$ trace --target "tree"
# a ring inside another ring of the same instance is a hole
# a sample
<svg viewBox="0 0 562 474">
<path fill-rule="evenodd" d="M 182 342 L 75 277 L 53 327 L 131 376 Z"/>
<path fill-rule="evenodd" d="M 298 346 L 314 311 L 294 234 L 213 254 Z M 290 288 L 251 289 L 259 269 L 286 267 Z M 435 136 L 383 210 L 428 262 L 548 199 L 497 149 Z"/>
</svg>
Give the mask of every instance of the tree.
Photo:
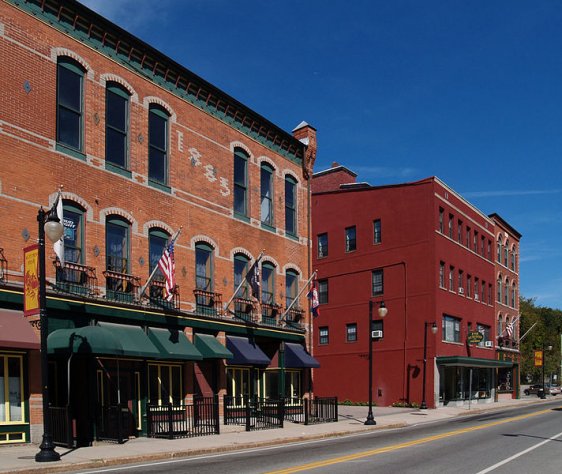
<svg viewBox="0 0 562 474">
<path fill-rule="evenodd" d="M 521 357 L 521 380 L 524 384 L 529 376 L 531 383 L 540 383 L 542 379 L 542 367 L 534 367 L 534 350 L 540 350 L 544 347 L 552 346 L 552 351 L 545 351 L 543 361 L 545 365 L 545 379 L 550 380 L 551 374 L 556 374 L 558 382 L 560 379 L 561 343 L 562 325 L 562 311 L 535 305 L 535 298 L 526 298 L 520 297 L 520 336 L 526 335 L 520 345 Z"/>
</svg>

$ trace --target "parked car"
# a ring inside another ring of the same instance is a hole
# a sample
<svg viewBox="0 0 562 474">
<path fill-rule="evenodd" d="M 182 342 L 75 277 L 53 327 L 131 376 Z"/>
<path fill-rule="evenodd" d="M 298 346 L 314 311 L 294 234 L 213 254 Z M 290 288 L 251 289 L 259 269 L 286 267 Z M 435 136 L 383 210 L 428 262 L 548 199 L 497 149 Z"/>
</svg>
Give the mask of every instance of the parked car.
<svg viewBox="0 0 562 474">
<path fill-rule="evenodd" d="M 524 394 L 526 395 L 537 394 L 538 396 L 539 391 L 542 390 L 542 384 L 533 384 L 535 385 L 531 385 L 526 389 L 524 390 Z M 548 384 L 545 384 L 545 394 L 556 395 L 560 393 L 561 393 L 561 391 L 560 387 Z"/>
</svg>

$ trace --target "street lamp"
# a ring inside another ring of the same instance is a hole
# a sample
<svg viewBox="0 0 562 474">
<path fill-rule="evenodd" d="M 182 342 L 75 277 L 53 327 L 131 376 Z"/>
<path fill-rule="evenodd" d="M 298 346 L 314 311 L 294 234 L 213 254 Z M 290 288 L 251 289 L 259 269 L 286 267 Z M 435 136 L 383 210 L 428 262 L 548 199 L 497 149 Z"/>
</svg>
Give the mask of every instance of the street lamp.
<svg viewBox="0 0 562 474">
<path fill-rule="evenodd" d="M 543 347 L 542 368 L 542 390 L 539 394 L 539 395 L 541 399 L 545 399 L 546 398 L 545 385 L 545 364 L 546 360 L 545 349 L 550 352 L 552 349 L 552 345 L 545 346 L 543 342 Z"/>
<path fill-rule="evenodd" d="M 373 374 L 373 346 L 372 329 L 373 317 L 372 319 L 373 311 L 373 302 L 371 299 L 369 302 L 369 325 L 368 330 L 369 352 L 369 396 L 368 413 L 366 421 L 365 420 L 364 425 L 376 425 L 373 414 L 372 405 L 372 396 Z M 387 315 L 388 311 L 383 301 L 381 301 L 378 311 L 379 318 L 383 318 Z"/>
<path fill-rule="evenodd" d="M 54 243 L 62 237 L 64 231 L 64 227 L 57 215 L 56 206 L 56 202 L 48 213 L 41 207 L 38 212 L 37 219 L 38 223 L 39 279 L 40 334 L 41 336 L 41 371 L 42 393 L 43 417 L 43 436 L 39 451 L 35 457 L 35 462 L 48 462 L 60 460 L 60 455 L 55 450 L 50 427 L 51 423 L 49 411 L 48 366 L 47 341 L 48 333 L 48 318 L 46 300 L 46 280 L 45 257 L 45 233 L 50 241 Z"/>
<path fill-rule="evenodd" d="M 426 398 L 426 376 L 427 354 L 427 329 L 429 324 L 431 324 L 431 331 L 434 336 L 437 332 L 438 328 L 436 322 L 428 323 L 430 322 L 424 322 L 424 342 L 423 365 L 423 371 L 422 394 L 422 400 L 421 404 L 420 409 L 427 409 Z"/>
</svg>

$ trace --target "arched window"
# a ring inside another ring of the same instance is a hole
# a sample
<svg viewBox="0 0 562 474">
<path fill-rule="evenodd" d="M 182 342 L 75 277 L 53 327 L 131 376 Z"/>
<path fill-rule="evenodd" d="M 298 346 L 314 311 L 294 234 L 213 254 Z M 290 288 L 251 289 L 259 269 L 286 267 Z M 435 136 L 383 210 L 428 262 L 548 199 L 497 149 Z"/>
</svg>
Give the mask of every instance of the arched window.
<svg viewBox="0 0 562 474">
<path fill-rule="evenodd" d="M 130 96 L 128 91 L 115 82 L 108 82 L 106 88 L 106 131 L 105 156 L 106 162 L 123 169 L 128 169 L 128 144 L 129 122 L 129 102 Z"/>
<path fill-rule="evenodd" d="M 242 148 L 235 148 L 234 153 L 234 215 L 240 217 L 248 217 L 248 200 L 247 196 L 248 192 L 248 169 L 247 169 L 249 158 L 248 154 Z"/>
<path fill-rule="evenodd" d="M 84 153 L 84 141 L 83 137 L 84 125 L 83 94 L 84 70 L 77 62 L 67 57 L 59 57 L 57 64 L 57 127 L 56 131 L 57 143 L 74 151 Z"/>
<path fill-rule="evenodd" d="M 106 269 L 114 272 L 125 273 L 129 273 L 129 251 L 130 223 L 120 216 L 108 216 L 106 219 Z"/>
<path fill-rule="evenodd" d="M 497 283 L 497 302 L 501 303 L 502 299 L 501 297 L 502 293 L 502 283 L 503 285 L 501 274 L 498 278 Z"/>
<path fill-rule="evenodd" d="M 502 249 L 501 236 L 498 236 L 497 245 L 497 261 L 501 263 L 502 259 Z"/>
<path fill-rule="evenodd" d="M 149 150 L 148 176 L 150 181 L 163 185 L 168 185 L 168 136 L 169 132 L 168 128 L 169 116 L 165 109 L 155 104 L 150 104 L 149 109 L 149 131 L 148 136 Z"/>
<path fill-rule="evenodd" d="M 63 201 L 63 214 L 64 236 L 64 254 L 65 262 L 84 264 L 85 260 L 85 256 L 82 250 L 84 246 L 84 210 L 73 202 L 67 201 Z"/>
<path fill-rule="evenodd" d="M 505 266 L 508 267 L 508 263 L 509 245 L 509 241 L 506 241 L 506 243 L 504 247 L 504 259 L 503 261 Z"/>
<path fill-rule="evenodd" d="M 266 261 L 262 263 L 262 303 L 271 304 L 275 304 L 275 295 L 274 291 L 275 287 L 275 266 L 270 262 Z"/>
<path fill-rule="evenodd" d="M 515 282 L 512 283 L 511 294 L 511 307 L 515 308 L 516 306 L 516 286 Z"/>
<path fill-rule="evenodd" d="M 261 166 L 261 173 L 260 171 L 261 181 L 261 222 L 266 225 L 272 227 L 274 223 L 273 218 L 273 182 L 274 170 L 267 162 L 263 162 Z"/>
<path fill-rule="evenodd" d="M 510 290 L 509 285 L 509 280 L 507 277 L 505 280 L 503 298 L 504 296 L 504 303 L 507 307 L 509 300 L 509 294 Z"/>
<path fill-rule="evenodd" d="M 501 313 L 498 317 L 497 326 L 497 335 L 498 337 L 502 337 L 503 333 L 503 327 L 502 322 L 503 322 Z"/>
<path fill-rule="evenodd" d="M 234 289 L 238 288 L 243 279 L 246 275 L 249 269 L 249 265 L 250 259 L 245 255 L 241 253 L 236 253 L 234 256 Z M 243 284 L 238 291 L 235 296 L 239 298 L 249 298 L 250 290 L 247 284 Z"/>
<path fill-rule="evenodd" d="M 149 231 L 149 274 L 152 274 L 152 271 L 158 266 L 158 262 L 162 256 L 166 247 L 167 243 L 170 238 L 169 234 L 161 229 L 157 228 L 151 228 Z M 160 278 L 164 277 L 159 269 L 155 272 Z"/>
<path fill-rule="evenodd" d="M 512 247 L 511 256 L 511 263 L 510 267 L 512 271 L 516 271 L 516 247 L 514 246 Z"/>
<path fill-rule="evenodd" d="M 295 179 L 288 174 L 285 179 L 285 232 L 290 235 L 295 236 L 297 235 L 297 184 Z"/>
<path fill-rule="evenodd" d="M 212 292 L 213 290 L 213 249 L 208 243 L 200 242 L 195 245 L 196 263 L 196 288 L 202 290 Z"/>
<path fill-rule="evenodd" d="M 286 298 L 286 307 L 288 308 L 293 302 L 297 296 L 298 292 L 298 282 L 299 274 L 294 270 L 290 269 L 286 271 L 285 285 L 286 289 L 285 288 Z"/>
</svg>

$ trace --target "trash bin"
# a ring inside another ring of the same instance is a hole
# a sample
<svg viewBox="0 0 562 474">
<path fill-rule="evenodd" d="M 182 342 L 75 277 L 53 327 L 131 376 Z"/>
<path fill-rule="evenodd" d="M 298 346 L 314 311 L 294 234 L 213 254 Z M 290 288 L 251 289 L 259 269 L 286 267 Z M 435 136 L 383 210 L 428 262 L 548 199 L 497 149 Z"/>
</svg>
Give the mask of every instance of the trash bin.
<svg viewBox="0 0 562 474">
<path fill-rule="evenodd" d="M 546 398 L 545 393 L 545 392 L 542 388 L 538 390 L 537 394 L 539 398 L 544 399 Z"/>
</svg>

